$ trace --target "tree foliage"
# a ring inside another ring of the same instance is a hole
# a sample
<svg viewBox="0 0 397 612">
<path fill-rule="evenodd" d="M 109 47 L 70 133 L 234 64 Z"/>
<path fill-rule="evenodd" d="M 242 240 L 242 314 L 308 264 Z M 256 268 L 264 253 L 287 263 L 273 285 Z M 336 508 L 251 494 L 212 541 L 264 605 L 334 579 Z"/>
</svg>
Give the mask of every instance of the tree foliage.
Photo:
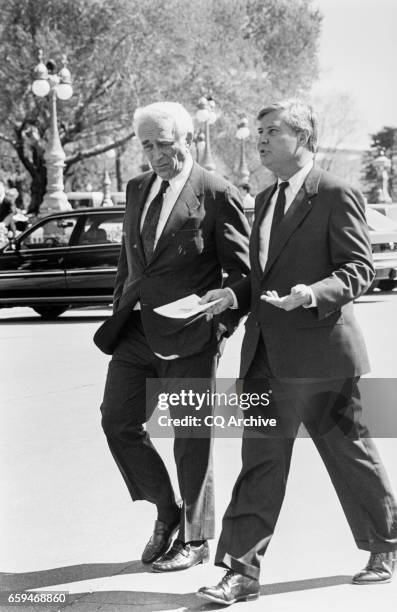
<svg viewBox="0 0 397 612">
<path fill-rule="evenodd" d="M 31 91 L 31 69 L 37 62 L 37 49 L 42 48 L 46 59 L 51 58 L 58 62 L 62 53 L 66 53 L 73 79 L 74 94 L 70 101 L 57 104 L 61 139 L 66 152 L 65 176 L 77 176 L 83 167 L 86 173 L 91 162 L 109 148 L 125 145 L 132 136 L 131 118 L 136 107 L 160 99 L 179 100 L 194 114 L 196 102 L 201 95 L 211 93 L 222 113 L 214 129 L 218 135 L 213 141 L 215 153 L 222 158 L 232 179 L 237 165 L 238 153 L 234 135 L 238 115 L 244 111 L 253 120 L 259 108 L 270 98 L 301 93 L 308 89 L 317 75 L 317 47 L 321 18 L 308 0 L 144 0 L 2 0 L 0 23 L 0 79 L 8 85 L 0 90 L 0 140 L 12 149 L 31 179 L 32 209 L 37 210 L 45 190 L 45 166 L 43 156 L 49 128 L 49 100 L 36 98 Z M 255 153 L 251 164 L 257 164 Z"/>
</svg>

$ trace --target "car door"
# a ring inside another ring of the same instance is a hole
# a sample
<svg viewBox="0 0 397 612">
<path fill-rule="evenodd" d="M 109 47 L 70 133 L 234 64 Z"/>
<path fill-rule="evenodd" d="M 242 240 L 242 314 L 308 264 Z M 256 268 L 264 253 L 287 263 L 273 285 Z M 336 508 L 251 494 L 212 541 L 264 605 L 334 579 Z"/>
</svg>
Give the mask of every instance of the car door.
<svg viewBox="0 0 397 612">
<path fill-rule="evenodd" d="M 39 222 L 18 238 L 14 245 L 6 247 L 3 251 L 0 258 L 0 287 L 1 301 L 11 300 L 26 302 L 36 297 L 61 297 L 66 295 L 66 285 L 65 256 L 69 248 L 70 241 L 77 222 L 77 217 L 69 216 L 50 217 Z"/>
<path fill-rule="evenodd" d="M 65 261 L 66 269 L 66 281 L 69 294 L 97 302 L 112 301 L 113 290 L 121 243 L 123 218 L 124 210 L 108 210 L 89 212 L 80 220 L 79 226 Z"/>
</svg>

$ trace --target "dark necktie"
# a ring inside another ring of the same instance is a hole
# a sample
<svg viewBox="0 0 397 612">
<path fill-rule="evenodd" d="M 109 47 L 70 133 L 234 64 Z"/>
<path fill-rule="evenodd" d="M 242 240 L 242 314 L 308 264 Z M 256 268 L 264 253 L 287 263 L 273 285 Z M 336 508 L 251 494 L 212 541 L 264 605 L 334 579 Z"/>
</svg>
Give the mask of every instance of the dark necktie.
<svg viewBox="0 0 397 612">
<path fill-rule="evenodd" d="M 289 181 L 284 181 L 279 184 L 278 193 L 274 209 L 273 217 L 271 227 L 269 243 L 269 250 L 277 228 L 284 216 L 286 200 L 285 194 L 285 190 L 289 185 Z"/>
<path fill-rule="evenodd" d="M 148 262 L 153 253 L 156 231 L 163 203 L 163 196 L 169 185 L 169 182 L 163 180 L 158 192 L 151 202 L 147 210 L 141 233 L 141 239 L 146 261 Z"/>
</svg>

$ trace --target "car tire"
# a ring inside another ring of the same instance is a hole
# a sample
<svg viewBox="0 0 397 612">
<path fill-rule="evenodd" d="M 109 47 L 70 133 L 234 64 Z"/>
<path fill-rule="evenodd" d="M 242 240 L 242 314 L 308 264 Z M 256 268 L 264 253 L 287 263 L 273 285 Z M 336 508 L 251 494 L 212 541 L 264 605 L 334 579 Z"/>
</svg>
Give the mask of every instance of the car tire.
<svg viewBox="0 0 397 612">
<path fill-rule="evenodd" d="M 397 285 L 397 281 L 393 279 L 384 279 L 379 281 L 378 286 L 380 290 L 385 291 L 392 291 Z"/>
<path fill-rule="evenodd" d="M 40 305 L 32 307 L 34 311 L 40 315 L 43 319 L 48 320 L 53 320 L 65 312 L 70 306 L 66 304 L 60 304 L 58 305 Z"/>
</svg>

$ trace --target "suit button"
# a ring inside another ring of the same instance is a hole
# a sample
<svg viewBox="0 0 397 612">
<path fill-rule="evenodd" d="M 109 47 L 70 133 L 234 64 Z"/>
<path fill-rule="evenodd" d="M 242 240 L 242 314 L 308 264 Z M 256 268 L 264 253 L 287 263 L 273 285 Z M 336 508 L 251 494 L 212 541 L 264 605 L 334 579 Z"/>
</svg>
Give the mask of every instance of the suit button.
<svg viewBox="0 0 397 612">
<path fill-rule="evenodd" d="M 256 320 L 255 325 L 256 327 L 260 327 L 260 323 L 257 321 Z"/>
</svg>

